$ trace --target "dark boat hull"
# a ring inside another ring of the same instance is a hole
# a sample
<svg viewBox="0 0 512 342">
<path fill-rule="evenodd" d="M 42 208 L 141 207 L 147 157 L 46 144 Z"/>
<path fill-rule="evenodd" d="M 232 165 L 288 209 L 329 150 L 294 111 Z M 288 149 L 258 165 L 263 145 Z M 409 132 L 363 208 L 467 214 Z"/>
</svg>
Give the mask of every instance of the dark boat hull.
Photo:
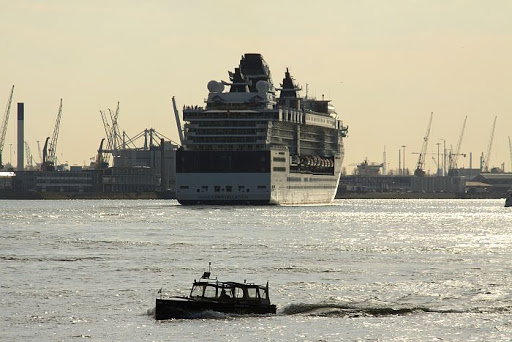
<svg viewBox="0 0 512 342">
<path fill-rule="evenodd" d="M 184 299 L 156 299 L 155 319 L 162 320 L 176 318 L 192 318 L 197 317 L 197 313 L 208 311 L 212 311 L 244 315 L 245 314 L 276 314 L 276 306 L 271 304 L 265 304 L 245 302 L 234 302 L 228 301 L 224 302 L 218 301 L 196 301 Z"/>
</svg>

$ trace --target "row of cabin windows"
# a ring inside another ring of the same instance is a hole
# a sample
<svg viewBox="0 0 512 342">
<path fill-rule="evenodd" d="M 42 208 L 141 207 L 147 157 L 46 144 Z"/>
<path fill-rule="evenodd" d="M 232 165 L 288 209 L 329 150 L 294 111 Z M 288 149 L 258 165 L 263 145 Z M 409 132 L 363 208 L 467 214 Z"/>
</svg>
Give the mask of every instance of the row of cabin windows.
<svg viewBox="0 0 512 342">
<path fill-rule="evenodd" d="M 269 121 L 253 121 L 255 120 L 247 121 L 240 121 L 234 120 L 224 121 L 216 120 L 214 121 L 203 121 L 195 122 L 192 124 L 187 124 L 187 128 L 199 128 L 210 127 L 214 128 L 218 127 L 222 128 L 223 127 L 254 127 L 258 125 L 262 125 L 267 126 Z"/>
<path fill-rule="evenodd" d="M 217 192 L 222 192 L 226 191 L 227 192 L 231 192 L 233 191 L 233 187 L 231 186 L 226 186 L 225 189 L 220 187 L 221 186 L 214 186 L 214 191 Z M 241 192 L 250 192 L 250 189 L 245 189 L 245 186 L 238 186 L 238 191 Z M 260 185 L 256 187 L 259 189 L 264 189 L 268 188 L 264 185 Z M 206 188 L 205 191 L 208 191 L 208 187 L 207 186 L 202 188 Z M 199 188 L 198 191 L 199 193 Z"/>
<path fill-rule="evenodd" d="M 192 288 L 191 297 L 196 297 L 217 298 L 221 297 L 222 290 L 224 290 L 226 296 L 230 298 L 242 298 L 257 299 L 259 298 L 266 299 L 267 295 L 266 290 L 262 289 L 252 288 L 247 288 L 245 296 L 243 289 L 238 287 L 219 287 L 211 285 L 197 285 Z"/>
<path fill-rule="evenodd" d="M 225 191 L 228 192 L 232 192 L 233 190 L 233 186 L 226 186 L 225 188 L 221 188 L 221 186 L 214 186 L 214 191 L 217 192 Z M 245 186 L 238 186 L 238 191 L 241 192 L 248 192 L 251 190 L 249 189 L 245 189 Z M 208 186 L 202 186 L 201 189 L 197 189 L 197 192 L 207 192 L 209 188 Z M 188 190 L 190 186 L 180 186 L 180 190 Z M 260 189 L 265 189 L 268 187 L 265 185 L 258 185 L 257 188 Z"/>
<path fill-rule="evenodd" d="M 205 136 L 207 137 L 200 136 L 197 136 L 193 137 L 189 137 L 193 142 L 198 143 L 204 142 L 211 143 L 235 143 L 252 142 L 256 142 L 262 139 L 257 136 Z"/>
<path fill-rule="evenodd" d="M 207 128 L 209 129 L 203 128 L 196 128 L 194 129 L 190 129 L 189 132 L 194 132 L 198 135 L 230 135 L 234 134 L 235 135 L 255 135 L 257 132 L 264 133 L 268 130 L 264 129 L 253 129 L 249 128 L 243 129 L 236 129 L 214 128 Z"/>
<path fill-rule="evenodd" d="M 246 144 L 242 144 L 226 145 L 222 144 L 218 145 L 210 143 L 211 144 L 198 144 L 195 150 L 208 151 L 243 151 L 264 150 L 266 145 L 260 144 L 252 144 L 250 145 Z M 194 148 L 193 142 L 192 144 L 188 145 L 190 148 Z"/>
<path fill-rule="evenodd" d="M 275 112 L 256 112 L 258 113 L 237 112 L 236 109 L 240 109 L 244 110 L 249 109 L 253 109 L 252 107 L 248 107 L 246 104 L 238 105 L 228 104 L 230 105 L 221 104 L 217 104 L 213 105 L 209 104 L 207 109 L 216 109 L 227 110 L 227 112 L 221 113 L 195 112 L 184 112 L 184 120 L 187 121 L 192 122 L 196 119 L 211 119 L 215 120 L 226 119 L 230 119 L 235 120 L 240 119 L 244 120 L 251 119 L 255 121 L 261 121 L 262 118 L 268 120 L 279 120 L 279 113 Z"/>
</svg>

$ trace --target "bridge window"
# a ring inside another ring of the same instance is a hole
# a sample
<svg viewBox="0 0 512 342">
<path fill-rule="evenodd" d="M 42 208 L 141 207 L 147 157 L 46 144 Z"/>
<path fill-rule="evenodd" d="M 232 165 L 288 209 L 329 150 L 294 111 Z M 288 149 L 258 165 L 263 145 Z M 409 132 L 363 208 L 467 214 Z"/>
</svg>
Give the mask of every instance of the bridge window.
<svg viewBox="0 0 512 342">
<path fill-rule="evenodd" d="M 235 298 L 243 298 L 244 296 L 244 292 L 242 288 L 237 287 L 236 289 L 235 287 Z"/>
<path fill-rule="evenodd" d="M 209 298 L 216 298 L 217 296 L 217 288 L 213 286 L 206 286 L 205 288 L 204 297 Z"/>
<path fill-rule="evenodd" d="M 204 288 L 205 287 L 200 285 L 198 286 L 194 286 L 191 292 L 191 297 L 199 297 L 203 296 Z"/>
<path fill-rule="evenodd" d="M 257 289 L 255 288 L 248 288 L 247 290 L 249 298 L 256 299 L 254 298 L 258 298 Z"/>
</svg>

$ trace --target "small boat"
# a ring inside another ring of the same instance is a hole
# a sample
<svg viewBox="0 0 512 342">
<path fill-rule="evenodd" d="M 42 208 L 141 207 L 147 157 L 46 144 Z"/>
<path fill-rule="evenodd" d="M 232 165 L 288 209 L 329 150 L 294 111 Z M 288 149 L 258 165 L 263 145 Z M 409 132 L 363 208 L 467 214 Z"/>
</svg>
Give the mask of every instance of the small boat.
<svg viewBox="0 0 512 342">
<path fill-rule="evenodd" d="M 156 298 L 155 319 L 162 320 L 176 318 L 192 318 L 197 317 L 201 312 L 210 311 L 225 313 L 245 315 L 248 314 L 276 314 L 276 305 L 270 304 L 268 283 L 264 285 L 243 282 L 243 283 L 227 281 L 226 282 L 215 279 L 210 279 L 211 272 L 209 268 L 197 282 L 195 279 L 188 297 Z"/>
</svg>

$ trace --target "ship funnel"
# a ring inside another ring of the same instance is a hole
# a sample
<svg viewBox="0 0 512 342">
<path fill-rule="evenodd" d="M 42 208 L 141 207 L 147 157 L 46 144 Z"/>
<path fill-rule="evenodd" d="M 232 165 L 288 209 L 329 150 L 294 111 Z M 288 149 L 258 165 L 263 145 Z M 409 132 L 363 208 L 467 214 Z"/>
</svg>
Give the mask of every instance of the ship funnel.
<svg viewBox="0 0 512 342">
<path fill-rule="evenodd" d="M 17 126 L 17 148 L 18 152 L 17 159 L 17 170 L 21 172 L 24 168 L 24 103 L 18 103 L 17 106 L 18 121 Z"/>
</svg>

